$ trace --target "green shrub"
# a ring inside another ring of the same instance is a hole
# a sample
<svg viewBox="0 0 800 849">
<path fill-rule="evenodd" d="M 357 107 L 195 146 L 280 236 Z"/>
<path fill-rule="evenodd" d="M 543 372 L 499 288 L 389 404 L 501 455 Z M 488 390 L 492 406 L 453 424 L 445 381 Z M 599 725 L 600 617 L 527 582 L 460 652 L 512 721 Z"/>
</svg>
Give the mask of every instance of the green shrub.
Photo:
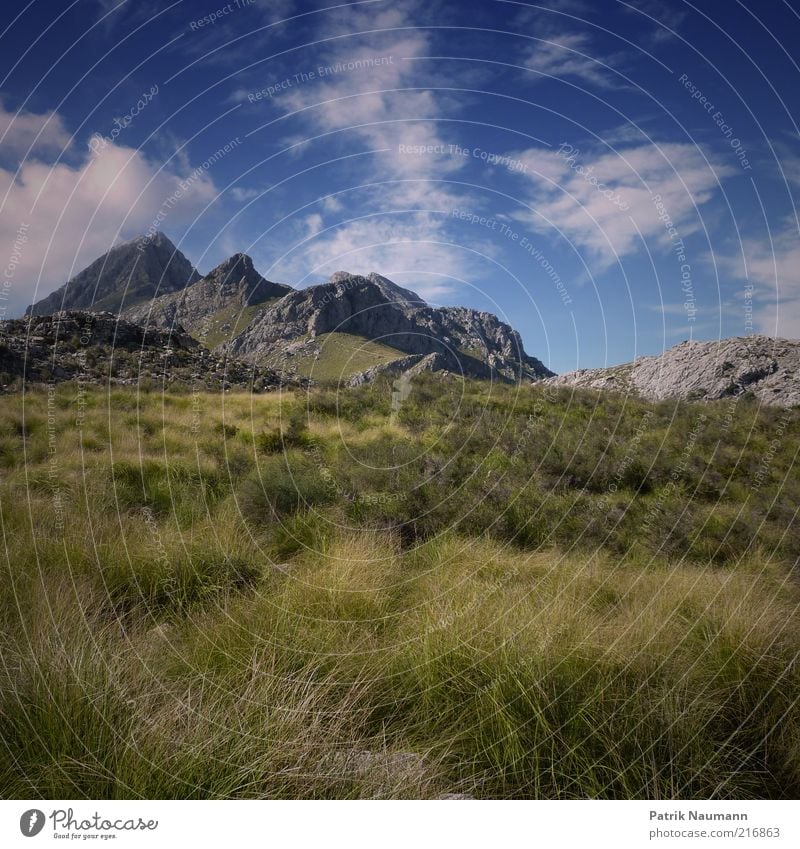
<svg viewBox="0 0 800 849">
<path fill-rule="evenodd" d="M 336 500 L 335 483 L 325 476 L 316 462 L 295 449 L 282 454 L 268 457 L 259 464 L 256 470 L 247 477 L 240 488 L 238 500 L 243 515 L 255 522 L 269 521 L 273 515 L 286 515 L 302 508 L 327 504 Z"/>
</svg>

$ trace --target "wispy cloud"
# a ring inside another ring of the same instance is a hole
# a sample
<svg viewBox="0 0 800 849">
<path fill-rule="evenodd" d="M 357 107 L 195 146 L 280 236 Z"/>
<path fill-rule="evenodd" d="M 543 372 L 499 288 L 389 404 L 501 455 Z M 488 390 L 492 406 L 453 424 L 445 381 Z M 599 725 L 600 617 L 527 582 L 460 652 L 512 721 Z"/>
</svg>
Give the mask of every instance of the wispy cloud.
<svg viewBox="0 0 800 849">
<path fill-rule="evenodd" d="M 580 81 L 601 87 L 608 87 L 616 83 L 612 69 L 622 61 L 622 54 L 616 54 L 612 56 L 602 54 L 594 47 L 591 39 L 587 33 L 565 31 L 547 36 L 541 41 L 528 48 L 524 57 L 524 66 L 546 77 L 561 78 Z"/>
<path fill-rule="evenodd" d="M 721 179 L 732 173 L 731 169 L 707 161 L 701 149 L 692 144 L 644 144 L 604 153 L 563 148 L 561 154 L 535 148 L 512 154 L 527 164 L 528 193 L 523 196 L 533 211 L 515 213 L 516 218 L 552 235 L 559 234 L 579 249 L 587 251 L 590 260 L 600 267 L 610 265 L 619 259 L 640 249 L 642 237 L 666 246 L 677 238 L 685 239 L 702 227 L 701 207 L 715 196 Z"/>
<path fill-rule="evenodd" d="M 453 280 L 468 271 L 463 253 L 435 246 L 448 243 L 448 216 L 439 214 L 464 203 L 463 194 L 446 180 L 466 166 L 463 158 L 445 153 L 448 144 L 438 121 L 446 111 L 433 86 L 428 87 L 419 59 L 432 54 L 431 34 L 422 29 L 406 29 L 426 18 L 425 5 L 412 0 L 403 3 L 341 9 L 325 17 L 324 27 L 316 33 L 321 48 L 296 71 L 313 72 L 313 80 L 295 80 L 269 102 L 275 110 L 300 124 L 307 139 L 328 132 L 325 144 L 350 151 L 365 150 L 381 151 L 357 164 L 348 161 L 350 185 L 367 185 L 357 192 L 357 201 L 345 193 L 339 200 L 320 204 L 319 211 L 299 224 L 296 231 L 305 238 L 312 229 L 313 239 L 286 266 L 283 276 L 334 271 L 343 266 L 353 271 L 388 270 L 416 285 L 426 297 L 444 292 L 442 282 L 429 283 L 431 270 Z M 324 39 L 350 33 L 351 37 L 327 43 Z M 305 137 L 295 132 L 290 141 L 295 144 Z M 447 83 L 440 75 L 435 84 Z"/>
</svg>

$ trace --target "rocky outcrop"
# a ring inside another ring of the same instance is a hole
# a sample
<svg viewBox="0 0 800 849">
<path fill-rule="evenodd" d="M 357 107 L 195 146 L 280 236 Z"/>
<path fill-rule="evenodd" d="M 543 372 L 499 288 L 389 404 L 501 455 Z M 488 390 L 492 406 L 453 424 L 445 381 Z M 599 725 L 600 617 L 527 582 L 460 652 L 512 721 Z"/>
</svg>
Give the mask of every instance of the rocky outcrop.
<svg viewBox="0 0 800 849">
<path fill-rule="evenodd" d="M 800 405 L 800 342 L 755 335 L 748 337 L 736 337 L 710 342 L 684 342 L 657 356 L 642 357 L 631 363 L 609 368 L 581 370 L 550 378 L 547 382 L 556 385 L 566 385 L 636 394 L 651 400 L 674 398 L 694 400 L 712 400 L 748 394 L 763 403 L 787 407 Z"/>
<path fill-rule="evenodd" d="M 222 348 L 231 355 L 255 362 L 265 359 L 274 359 L 288 344 L 313 339 L 323 333 L 344 332 L 360 336 L 394 348 L 398 351 L 398 359 L 408 355 L 423 357 L 435 354 L 448 363 L 448 370 L 475 377 L 509 380 L 536 380 L 553 375 L 541 362 L 525 353 L 519 334 L 492 314 L 465 308 L 432 308 L 417 295 L 376 274 L 365 277 L 339 271 L 327 283 L 290 293 L 260 313 L 244 331 Z"/>
<path fill-rule="evenodd" d="M 159 232 L 149 237 L 143 236 L 115 247 L 99 258 L 57 290 L 28 308 L 28 314 L 43 315 L 75 309 L 116 312 L 127 306 L 150 300 L 159 295 L 179 291 L 199 279 L 199 275 L 189 261 L 164 234 Z"/>
<path fill-rule="evenodd" d="M 109 313 L 97 313 L 82 311 L 65 311 L 51 315 L 12 320 L 4 323 L 0 337 L 0 391 L 15 391 L 30 383 L 76 381 L 88 384 L 135 384 L 149 380 L 166 386 L 180 384 L 201 390 L 244 389 L 259 391 L 277 387 L 282 383 L 276 372 L 210 353 L 182 331 L 145 328 Z"/>
<path fill-rule="evenodd" d="M 280 298 L 294 290 L 289 286 L 272 282 L 262 277 L 256 270 L 250 257 L 241 253 L 237 253 L 219 265 L 201 279 L 181 291 L 162 295 L 147 303 L 139 304 L 124 311 L 123 317 L 131 321 L 166 329 L 178 326 L 199 337 L 205 336 L 204 329 L 208 319 L 224 310 L 240 311 L 245 308 Z"/>
</svg>

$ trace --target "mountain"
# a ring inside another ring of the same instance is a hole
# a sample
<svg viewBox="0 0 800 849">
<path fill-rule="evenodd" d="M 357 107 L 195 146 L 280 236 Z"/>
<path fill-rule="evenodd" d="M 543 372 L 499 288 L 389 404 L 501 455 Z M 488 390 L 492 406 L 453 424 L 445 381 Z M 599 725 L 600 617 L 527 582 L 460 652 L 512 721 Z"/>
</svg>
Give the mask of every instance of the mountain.
<svg viewBox="0 0 800 849">
<path fill-rule="evenodd" d="M 99 258 L 57 290 L 28 308 L 28 314 L 45 315 L 65 310 L 83 309 L 97 311 L 117 312 L 124 306 L 150 300 L 157 295 L 181 290 L 198 279 L 199 275 L 189 261 L 162 232 L 150 236 L 142 236 L 113 248 Z"/>
<path fill-rule="evenodd" d="M 220 348 L 229 354 L 252 362 L 264 362 L 275 368 L 297 370 L 303 363 L 313 378 L 315 363 L 324 359 L 330 344 L 335 346 L 337 363 L 341 362 L 339 373 L 327 373 L 327 377 L 359 377 L 351 362 L 369 345 L 379 347 L 380 359 L 362 372 L 368 377 L 373 366 L 404 360 L 403 368 L 412 366 L 431 355 L 437 355 L 426 361 L 429 368 L 460 373 L 473 377 L 506 380 L 538 380 L 553 375 L 539 360 L 526 354 L 518 333 L 491 313 L 458 307 L 433 308 L 412 292 L 375 273 L 366 277 L 338 271 L 327 283 L 291 292 L 259 313 L 241 333 Z"/>
<path fill-rule="evenodd" d="M 273 371 L 218 356 L 206 350 L 195 340 L 183 332 L 143 327 L 112 314 L 81 311 L 66 311 L 55 314 L 5 321 L 0 348 L 0 392 L 20 390 L 22 383 L 77 380 L 82 384 L 106 384 L 131 385 L 146 381 L 190 387 L 194 390 L 221 390 L 233 388 L 257 391 L 275 388 L 285 382 Z"/>
<path fill-rule="evenodd" d="M 694 400 L 714 400 L 746 394 L 765 404 L 787 407 L 800 405 L 800 342 L 755 335 L 708 342 L 685 341 L 657 356 L 640 357 L 633 362 L 608 368 L 580 370 L 550 378 L 547 383 L 635 394 L 651 400 L 674 398 Z"/>
<path fill-rule="evenodd" d="M 177 326 L 184 328 L 207 347 L 212 348 L 245 327 L 254 316 L 259 306 L 284 296 L 294 290 L 289 286 L 268 281 L 257 272 L 250 257 L 241 253 L 237 253 L 219 265 L 208 274 L 181 291 L 164 294 L 148 302 L 136 305 L 124 310 L 123 316 L 131 321 L 166 329 Z"/>
</svg>

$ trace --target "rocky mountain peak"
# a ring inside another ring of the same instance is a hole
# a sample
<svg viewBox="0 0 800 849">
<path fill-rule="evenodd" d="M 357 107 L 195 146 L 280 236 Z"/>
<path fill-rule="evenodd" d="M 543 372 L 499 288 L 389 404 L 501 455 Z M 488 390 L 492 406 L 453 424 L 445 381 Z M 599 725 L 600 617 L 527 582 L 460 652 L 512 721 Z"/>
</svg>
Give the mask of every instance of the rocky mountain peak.
<svg viewBox="0 0 800 849">
<path fill-rule="evenodd" d="M 263 278 L 255 268 L 251 257 L 242 253 L 236 253 L 221 263 L 204 277 L 216 290 L 216 298 L 224 298 L 234 296 L 243 304 L 260 302 L 276 297 L 281 297 L 291 291 L 290 287 L 274 283 Z"/>
<path fill-rule="evenodd" d="M 232 320 L 247 307 L 256 307 L 261 304 L 281 298 L 294 290 L 290 287 L 267 280 L 255 269 L 252 258 L 243 253 L 236 253 L 218 265 L 209 273 L 181 291 L 164 295 L 125 311 L 125 317 L 132 321 L 141 322 L 163 328 L 181 326 L 192 332 L 202 330 L 205 337 L 210 327 L 220 322 L 220 332 L 230 332 L 233 327 Z"/>
<path fill-rule="evenodd" d="M 199 275 L 187 258 L 162 232 L 141 236 L 112 248 L 54 292 L 29 307 L 28 314 L 43 315 L 71 309 L 117 312 L 122 308 L 151 299 L 155 296 L 180 290 L 199 279 Z"/>
</svg>

